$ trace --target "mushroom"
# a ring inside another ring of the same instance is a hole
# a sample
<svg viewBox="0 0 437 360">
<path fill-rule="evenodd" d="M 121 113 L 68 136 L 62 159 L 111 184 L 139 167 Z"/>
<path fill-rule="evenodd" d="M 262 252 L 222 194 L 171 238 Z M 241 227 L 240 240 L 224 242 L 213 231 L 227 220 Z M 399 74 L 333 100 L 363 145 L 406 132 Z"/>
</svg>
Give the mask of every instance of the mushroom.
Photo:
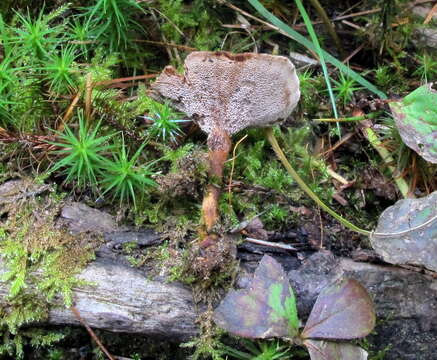
<svg viewBox="0 0 437 360">
<path fill-rule="evenodd" d="M 208 136 L 209 159 L 210 167 L 209 171 L 210 181 L 202 205 L 203 219 L 207 232 L 211 231 L 218 219 L 218 205 L 224 165 L 231 148 L 231 140 L 230 136 L 248 127 L 268 127 L 282 119 L 287 118 L 296 106 L 300 98 L 299 81 L 293 64 L 286 57 L 252 53 L 233 54 L 226 52 L 213 52 L 202 51 L 189 54 L 184 62 L 185 74 L 178 74 L 172 66 L 167 66 L 152 87 L 154 97 L 158 99 L 166 98 L 177 109 L 191 117 Z"/>
</svg>

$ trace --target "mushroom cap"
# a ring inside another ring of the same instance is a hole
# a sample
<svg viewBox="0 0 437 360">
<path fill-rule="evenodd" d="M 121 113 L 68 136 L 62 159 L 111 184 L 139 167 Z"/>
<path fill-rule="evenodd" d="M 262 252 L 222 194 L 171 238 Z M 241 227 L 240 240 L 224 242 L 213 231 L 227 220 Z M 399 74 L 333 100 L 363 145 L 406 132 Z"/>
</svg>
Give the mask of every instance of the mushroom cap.
<svg viewBox="0 0 437 360">
<path fill-rule="evenodd" d="M 287 57 L 252 53 L 233 54 L 225 52 L 213 52 L 201 51 L 189 53 L 184 63 L 185 69 L 184 74 L 178 74 L 172 66 L 167 66 L 152 86 L 155 98 L 165 98 L 170 100 L 173 106 L 195 120 L 203 131 L 209 134 L 215 129 L 225 130 L 229 134 L 233 134 L 247 127 L 263 127 L 268 126 L 288 117 L 300 99 L 299 82 L 294 66 Z"/>
</svg>

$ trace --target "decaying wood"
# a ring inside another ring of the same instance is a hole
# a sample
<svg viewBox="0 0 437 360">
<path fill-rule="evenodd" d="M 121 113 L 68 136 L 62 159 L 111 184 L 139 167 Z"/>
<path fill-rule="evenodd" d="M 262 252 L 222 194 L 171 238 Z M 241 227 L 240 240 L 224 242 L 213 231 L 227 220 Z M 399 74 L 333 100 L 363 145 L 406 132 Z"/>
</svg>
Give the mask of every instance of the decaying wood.
<svg viewBox="0 0 437 360">
<path fill-rule="evenodd" d="M 319 292 L 326 286 L 342 276 L 358 279 L 369 291 L 373 296 L 379 321 L 377 329 L 378 335 L 374 335 L 372 341 L 384 347 L 392 343 L 392 347 L 385 359 L 409 359 L 408 354 L 421 353 L 423 359 L 432 359 L 426 354 L 433 354 L 434 345 L 437 341 L 437 280 L 422 274 L 394 267 L 355 262 L 349 259 L 337 258 L 329 252 L 320 252 L 312 255 L 297 268 L 288 272 L 289 279 L 297 295 L 300 318 L 306 318 Z M 95 284 L 75 289 L 76 307 L 85 321 L 93 328 L 104 329 L 116 332 L 137 333 L 152 337 L 164 338 L 170 341 L 183 341 L 197 334 L 198 329 L 195 321 L 198 315 L 189 290 L 177 284 L 168 284 L 163 280 L 149 280 L 144 273 L 132 268 L 99 258 L 87 267 L 79 277 Z M 71 311 L 61 307 L 51 309 L 48 324 L 79 325 L 78 321 Z M 8 287 L 6 283 L 0 281 L 0 303 L 6 303 Z M 279 256 L 281 263 L 295 267 L 296 261 L 292 255 Z M 256 261 L 243 261 L 243 267 L 254 269 Z M 0 261 L 0 277 L 6 270 Z M 242 277 L 241 284 L 247 283 Z"/>
<path fill-rule="evenodd" d="M 118 332 L 142 334 L 149 337 L 163 338 L 169 341 L 185 341 L 198 333 L 196 320 L 202 309 L 202 304 L 194 304 L 190 289 L 176 283 L 168 284 L 164 278 L 150 279 L 147 273 L 117 262 L 116 247 L 129 239 L 145 246 L 159 242 L 156 234 L 141 231 L 119 230 L 109 215 L 81 204 L 74 203 L 64 206 L 60 220 L 76 233 L 92 228 L 85 218 L 106 225 L 98 229 L 109 244 L 97 252 L 97 260 L 90 264 L 79 276 L 90 285 L 78 287 L 74 292 L 75 306 L 86 323 L 93 328 Z M 350 259 L 337 257 L 328 251 L 321 251 L 311 254 L 299 252 L 299 261 L 295 254 L 284 250 L 259 247 L 260 250 L 267 251 L 283 264 L 291 284 L 296 293 L 299 317 L 304 321 L 308 315 L 316 298 L 322 289 L 343 276 L 353 278 L 361 282 L 371 294 L 375 304 L 378 322 L 375 335 L 371 335 L 370 342 L 378 349 L 391 348 L 384 358 L 388 360 L 417 359 L 419 353 L 421 359 L 434 359 L 437 340 L 437 279 L 422 273 L 387 265 L 354 261 Z M 262 257 L 262 253 L 247 252 L 243 243 L 238 254 L 241 264 L 241 271 L 236 283 L 239 288 L 247 286 L 253 271 Z M 79 321 L 70 310 L 60 306 L 52 306 L 46 323 L 61 325 L 79 325 Z M 0 307 L 7 305 L 9 286 L 7 282 L 0 281 Z M 0 258 L 0 279 L 7 270 Z M 56 299 L 57 304 L 61 305 L 61 299 Z"/>
<path fill-rule="evenodd" d="M 171 341 L 181 341 L 186 340 L 197 333 L 197 328 L 195 322 L 197 315 L 190 291 L 183 287 L 175 284 L 167 284 L 165 280 L 159 281 L 149 280 L 144 273 L 132 268 L 101 259 L 91 263 L 78 277 L 93 285 L 82 286 L 74 290 L 75 307 L 87 324 L 93 328 L 103 329 L 115 332 L 138 333 L 165 338 Z M 79 321 L 69 308 L 62 307 L 60 299 L 55 302 L 61 306 L 53 306 L 49 313 L 48 324 L 59 325 L 80 325 Z M 8 284 L 0 281 L 0 306 L 7 304 Z M 0 277 L 7 271 L 0 259 Z"/>
</svg>

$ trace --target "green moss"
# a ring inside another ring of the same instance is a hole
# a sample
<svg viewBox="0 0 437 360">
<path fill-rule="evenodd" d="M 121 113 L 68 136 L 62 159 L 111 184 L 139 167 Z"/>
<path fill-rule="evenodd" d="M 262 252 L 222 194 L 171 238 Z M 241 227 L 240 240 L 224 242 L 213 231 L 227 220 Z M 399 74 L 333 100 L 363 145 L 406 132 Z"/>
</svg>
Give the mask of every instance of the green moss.
<svg viewBox="0 0 437 360">
<path fill-rule="evenodd" d="M 181 347 L 188 348 L 194 348 L 194 353 L 188 358 L 191 360 L 207 359 L 218 360 L 223 360 L 227 359 L 226 353 L 223 349 L 223 345 L 221 339 L 225 332 L 214 324 L 212 317 L 213 314 L 211 306 L 210 309 L 204 313 L 199 317 L 200 331 L 200 335 L 192 340 L 181 345 Z"/>
<path fill-rule="evenodd" d="M 221 29 L 217 16 L 211 16 L 212 3 L 207 0 L 195 0 L 188 6 L 181 0 L 159 0 L 159 10 L 164 16 L 164 20 L 161 26 L 161 30 L 166 39 L 172 42 L 177 43 L 185 42 L 193 46 L 199 50 L 211 50 L 218 49 L 221 39 Z"/>
<path fill-rule="evenodd" d="M 75 277 L 93 257 L 93 242 L 79 236 L 74 237 L 55 225 L 55 219 L 62 204 L 56 196 L 48 196 L 43 198 L 29 199 L 6 206 L 3 210 L 7 212 L 8 216 L 0 231 L 0 252 L 6 272 L 1 275 L 1 281 L 9 283 L 9 291 L 6 302 L 0 305 L 1 318 L 0 323 L 0 332 L 6 340 L 0 349 L 0 353 L 16 354 L 17 358 L 22 358 L 23 345 L 30 344 L 36 346 L 42 346 L 57 340 L 59 336 L 51 332 L 25 332 L 20 328 L 24 325 L 44 320 L 47 316 L 50 303 L 55 296 L 60 296 L 63 300 L 65 306 L 72 306 L 72 288 L 83 283 Z"/>
<path fill-rule="evenodd" d="M 294 214 L 290 212 L 289 206 L 294 203 L 301 205 L 308 203 L 312 207 L 311 201 L 294 182 L 273 153 L 270 146 L 264 138 L 262 131 L 256 130 L 251 130 L 247 139 L 240 146 L 237 151 L 233 180 L 243 184 L 232 189 L 232 194 L 224 193 L 220 202 L 222 218 L 229 219 L 233 226 L 238 219 L 249 218 L 260 215 L 267 229 L 277 230 L 290 225 L 295 221 Z M 298 124 L 298 126 L 280 131 L 276 129 L 276 134 L 287 157 L 307 184 L 315 192 L 326 202 L 331 202 L 334 189 L 330 182 L 326 164 L 323 159 L 311 156 L 311 145 L 308 141 L 311 137 L 311 126 L 304 124 Z M 228 170 L 231 165 L 228 162 Z"/>
</svg>

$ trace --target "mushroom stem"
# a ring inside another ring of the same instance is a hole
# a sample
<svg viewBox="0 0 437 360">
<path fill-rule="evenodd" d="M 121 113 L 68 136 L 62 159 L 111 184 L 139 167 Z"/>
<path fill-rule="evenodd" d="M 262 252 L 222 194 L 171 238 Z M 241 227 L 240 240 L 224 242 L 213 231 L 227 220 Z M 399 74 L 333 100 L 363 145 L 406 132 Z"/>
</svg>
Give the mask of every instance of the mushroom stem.
<svg viewBox="0 0 437 360">
<path fill-rule="evenodd" d="M 231 140 L 229 135 L 226 131 L 216 128 L 210 132 L 208 137 L 209 159 L 209 176 L 210 180 L 202 205 L 202 212 L 203 222 L 206 227 L 206 231 L 210 232 L 213 227 L 216 223 L 218 219 L 218 204 L 222 182 L 223 174 L 224 164 L 228 157 L 231 147 Z"/>
</svg>

